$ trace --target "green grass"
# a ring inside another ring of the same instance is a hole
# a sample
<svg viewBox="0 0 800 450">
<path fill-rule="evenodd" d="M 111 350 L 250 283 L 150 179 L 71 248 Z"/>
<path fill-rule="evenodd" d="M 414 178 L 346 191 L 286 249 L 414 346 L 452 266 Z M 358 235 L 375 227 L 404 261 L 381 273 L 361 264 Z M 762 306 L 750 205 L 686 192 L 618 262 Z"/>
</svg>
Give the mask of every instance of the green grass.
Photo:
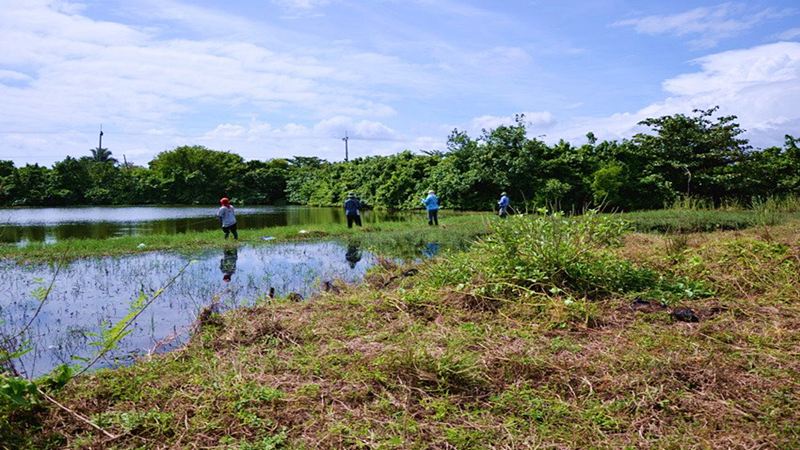
<svg viewBox="0 0 800 450">
<path fill-rule="evenodd" d="M 664 254 L 666 237 L 654 235 L 623 236 L 616 217 L 588 216 L 574 219 L 534 217 L 491 222 L 498 228 L 467 250 L 413 264 L 420 273 L 406 276 L 408 267 L 387 264 L 371 273 L 363 285 L 346 287 L 340 294 L 324 293 L 302 304 L 279 300 L 231 311 L 199 330 L 184 349 L 116 370 L 103 370 L 77 379 L 55 394 L 60 402 L 119 436 L 113 442 L 55 406 L 45 404 L 23 415 L 6 414 L 0 418 L 0 442 L 14 442 L 34 448 L 166 448 L 448 448 L 471 449 L 500 448 L 799 448 L 800 442 L 800 373 L 797 355 L 800 335 L 800 222 L 741 231 L 692 234 L 675 256 Z M 675 322 L 668 307 L 656 301 L 646 310 L 634 310 L 630 303 L 645 292 L 676 287 L 674 304 L 693 308 L 702 319 L 697 323 Z M 709 292 L 698 296 L 681 290 L 679 283 L 707 286 Z"/>
<path fill-rule="evenodd" d="M 800 214 L 785 212 L 763 212 L 751 210 L 675 209 L 658 210 L 634 212 L 619 214 L 631 224 L 636 231 L 644 232 L 677 233 L 708 232 L 722 230 L 739 230 L 761 225 L 775 225 L 793 219 L 799 218 Z"/>
<path fill-rule="evenodd" d="M 419 246 L 429 242 L 438 242 L 445 248 L 462 248 L 476 236 L 486 232 L 491 216 L 479 214 L 460 214 L 443 218 L 439 227 L 429 227 L 421 216 L 419 221 L 395 222 L 382 222 L 349 229 L 339 224 L 315 225 L 299 225 L 239 230 L 239 243 L 253 245 L 269 245 L 278 242 L 327 239 L 357 241 L 366 248 L 377 250 L 384 255 L 405 257 L 416 254 Z M 209 248 L 215 248 L 232 240 L 224 241 L 221 230 L 174 234 L 158 234 L 118 237 L 107 239 L 67 239 L 50 244 L 32 243 L 24 247 L 8 244 L 0 246 L 0 257 L 20 261 L 52 261 L 62 258 L 68 259 L 101 256 L 114 256 L 157 251 L 193 252 Z M 275 240 L 263 241 L 262 236 L 273 236 Z"/>
</svg>

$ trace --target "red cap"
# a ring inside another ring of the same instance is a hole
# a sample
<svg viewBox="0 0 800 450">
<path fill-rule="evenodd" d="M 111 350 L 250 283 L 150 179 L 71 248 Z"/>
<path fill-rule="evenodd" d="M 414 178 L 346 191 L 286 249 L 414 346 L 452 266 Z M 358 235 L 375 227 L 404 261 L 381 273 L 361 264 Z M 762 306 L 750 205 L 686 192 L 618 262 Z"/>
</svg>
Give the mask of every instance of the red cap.
<svg viewBox="0 0 800 450">
<path fill-rule="evenodd" d="M 220 199 L 220 204 L 224 206 L 229 206 L 230 204 L 230 202 L 228 198 L 226 197 L 224 197 Z"/>
</svg>

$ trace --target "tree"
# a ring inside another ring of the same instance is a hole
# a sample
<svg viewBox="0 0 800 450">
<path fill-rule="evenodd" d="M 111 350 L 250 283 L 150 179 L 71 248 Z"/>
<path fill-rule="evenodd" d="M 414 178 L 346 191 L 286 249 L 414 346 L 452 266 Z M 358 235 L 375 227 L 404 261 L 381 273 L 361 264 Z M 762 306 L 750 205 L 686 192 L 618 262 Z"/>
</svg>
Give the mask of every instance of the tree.
<svg viewBox="0 0 800 450">
<path fill-rule="evenodd" d="M 0 205 L 6 205 L 11 203 L 12 197 L 11 199 L 14 177 L 16 173 L 16 169 L 13 162 L 9 160 L 0 160 Z"/>
<path fill-rule="evenodd" d="M 117 163 L 117 160 L 115 158 L 111 157 L 112 153 L 108 148 L 104 148 L 98 146 L 98 147 L 90 149 L 93 161 L 101 163 Z"/>
<path fill-rule="evenodd" d="M 87 167 L 87 161 L 80 161 L 68 156 L 64 160 L 57 162 L 53 165 L 48 192 L 52 202 L 61 205 L 70 205 L 83 204 L 86 198 L 84 194 L 92 188 L 92 182 Z"/>
<path fill-rule="evenodd" d="M 695 116 L 679 114 L 643 120 L 639 124 L 651 127 L 655 135 L 642 133 L 634 136 L 633 141 L 652 160 L 650 171 L 660 175 L 677 189 L 685 186 L 684 193 L 712 199 L 717 205 L 722 198 L 732 194 L 732 186 L 734 165 L 744 160 L 749 146 L 746 140 L 739 137 L 744 131 L 738 125 L 736 116 L 723 116 L 712 119 L 719 107 L 715 107 L 707 110 L 694 110 Z"/>
<path fill-rule="evenodd" d="M 233 199 L 241 198 L 243 193 L 243 177 L 246 167 L 242 157 L 233 153 L 212 150 L 202 146 L 182 146 L 173 150 L 160 153 L 148 164 L 161 183 L 161 196 L 160 201 L 186 204 L 215 203 L 223 196 Z"/>
<path fill-rule="evenodd" d="M 48 191 L 50 174 L 50 170 L 46 167 L 40 166 L 37 164 L 27 164 L 15 171 L 10 188 L 11 204 L 14 206 L 31 206 L 48 205 Z"/>
</svg>

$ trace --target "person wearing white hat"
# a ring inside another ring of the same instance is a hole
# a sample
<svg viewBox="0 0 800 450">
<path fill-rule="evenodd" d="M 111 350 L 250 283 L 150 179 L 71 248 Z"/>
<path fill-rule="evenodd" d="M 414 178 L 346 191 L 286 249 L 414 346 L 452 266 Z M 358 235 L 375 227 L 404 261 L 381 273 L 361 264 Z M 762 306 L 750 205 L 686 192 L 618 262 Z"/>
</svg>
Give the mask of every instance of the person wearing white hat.
<svg viewBox="0 0 800 450">
<path fill-rule="evenodd" d="M 357 226 L 361 227 L 362 225 L 360 214 L 361 205 L 359 201 L 353 192 L 349 192 L 344 205 L 348 228 L 352 228 L 354 222 Z"/>
<path fill-rule="evenodd" d="M 508 214 L 508 208 L 510 203 L 510 199 L 508 197 L 506 192 L 502 192 L 500 200 L 498 202 L 499 209 L 498 214 L 501 218 L 506 218 Z"/>
<path fill-rule="evenodd" d="M 434 191 L 429 189 L 427 197 L 422 200 L 422 204 L 425 205 L 428 215 L 428 224 L 438 226 L 438 220 L 439 200 Z"/>
</svg>

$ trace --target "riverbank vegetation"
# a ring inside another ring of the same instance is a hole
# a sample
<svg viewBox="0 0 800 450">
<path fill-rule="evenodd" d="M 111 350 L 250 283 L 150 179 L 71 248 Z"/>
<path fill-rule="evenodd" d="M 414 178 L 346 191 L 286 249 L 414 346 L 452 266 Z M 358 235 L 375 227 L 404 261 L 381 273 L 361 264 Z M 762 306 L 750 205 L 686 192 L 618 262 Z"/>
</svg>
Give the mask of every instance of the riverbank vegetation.
<svg viewBox="0 0 800 450">
<path fill-rule="evenodd" d="M 687 115 L 681 114 L 648 119 L 640 123 L 650 130 L 620 141 L 597 141 L 592 133 L 587 134 L 587 142 L 581 146 L 562 141 L 552 145 L 528 136 L 524 117 L 520 116 L 515 124 L 485 131 L 476 138 L 456 129 L 449 137 L 446 150 L 357 158 L 348 162 L 329 162 L 313 157 L 247 161 L 233 152 L 218 152 L 199 146 L 184 146 L 160 153 L 145 167 L 112 159 L 108 150 L 80 158 L 68 157 L 49 168 L 34 164 L 16 168 L 11 161 L 0 161 L 0 205 L 9 206 L 144 204 L 214 204 L 224 195 L 241 204 L 271 204 L 288 203 L 319 206 L 339 205 L 350 190 L 356 192 L 364 203 L 373 208 L 400 209 L 417 208 L 424 192 L 434 188 L 447 208 L 466 210 L 492 210 L 501 191 L 509 191 L 516 209 L 548 206 L 554 209 L 579 210 L 599 204 L 618 210 L 659 209 L 682 197 L 711 202 L 715 206 L 735 202 L 745 207 L 769 197 L 781 198 L 800 195 L 800 139 L 787 135 L 784 146 L 753 150 L 733 116 L 716 116 L 716 108 Z"/>
<path fill-rule="evenodd" d="M 489 215 L 481 214 L 460 213 L 450 215 L 444 212 L 441 227 L 430 227 L 421 213 L 418 220 L 377 222 L 350 229 L 341 224 L 292 225 L 254 229 L 239 229 L 239 241 L 223 240 L 222 231 L 196 231 L 174 234 L 149 234 L 116 237 L 107 239 L 64 239 L 52 243 L 30 242 L 23 246 L 12 244 L 0 244 L 0 259 L 12 259 L 21 262 L 52 262 L 57 260 L 90 257 L 115 256 L 158 251 L 189 253 L 225 245 L 267 245 L 288 241 L 330 239 L 358 242 L 359 247 L 374 250 L 387 257 L 413 258 L 421 256 L 420 250 L 427 244 L 434 243 L 443 249 L 463 249 L 477 237 L 488 232 Z"/>
<path fill-rule="evenodd" d="M 21 405 L 11 406 L 6 396 L 0 412 L 0 440 L 7 446 L 46 448 L 129 448 L 190 447 L 252 449 L 295 448 L 531 448 L 746 447 L 793 448 L 800 446 L 800 302 L 800 221 L 731 231 L 661 235 L 631 233 L 619 216 L 589 213 L 577 217 L 528 215 L 493 221 L 492 231 L 467 250 L 400 267 L 387 260 L 360 286 L 340 286 L 303 303 L 275 299 L 224 314 L 202 314 L 193 338 L 186 348 L 115 370 L 103 370 L 71 380 L 64 388 L 53 382 L 41 385 L 64 409 L 27 392 L 16 393 Z M 76 418 L 80 414 L 103 432 Z"/>
<path fill-rule="evenodd" d="M 433 245 L 449 250 L 465 248 L 470 241 L 488 232 L 490 221 L 496 217 L 482 213 L 450 213 L 445 210 L 441 227 L 429 227 L 423 214 L 415 219 L 367 224 L 360 228 L 347 229 L 341 224 L 292 225 L 254 229 L 240 229 L 240 244 L 261 245 L 291 240 L 332 239 L 358 242 L 359 246 L 372 250 L 387 257 L 410 258 L 419 257 L 426 246 Z M 621 213 L 605 213 L 617 216 L 631 229 L 636 231 L 676 234 L 724 230 L 735 230 L 776 225 L 800 218 L 800 198 L 790 197 L 782 200 L 770 199 L 756 202 L 754 207 L 746 209 L 734 204 L 716 208 L 711 204 L 693 200 L 678 202 L 666 209 Z M 147 234 L 100 239 L 65 239 L 50 243 L 42 242 L 29 242 L 24 245 L 0 244 L 0 259 L 11 259 L 21 262 L 52 262 L 57 260 L 90 257 L 115 256 L 158 251 L 169 251 L 187 253 L 218 247 L 224 243 L 219 230 L 167 234 Z"/>
</svg>

